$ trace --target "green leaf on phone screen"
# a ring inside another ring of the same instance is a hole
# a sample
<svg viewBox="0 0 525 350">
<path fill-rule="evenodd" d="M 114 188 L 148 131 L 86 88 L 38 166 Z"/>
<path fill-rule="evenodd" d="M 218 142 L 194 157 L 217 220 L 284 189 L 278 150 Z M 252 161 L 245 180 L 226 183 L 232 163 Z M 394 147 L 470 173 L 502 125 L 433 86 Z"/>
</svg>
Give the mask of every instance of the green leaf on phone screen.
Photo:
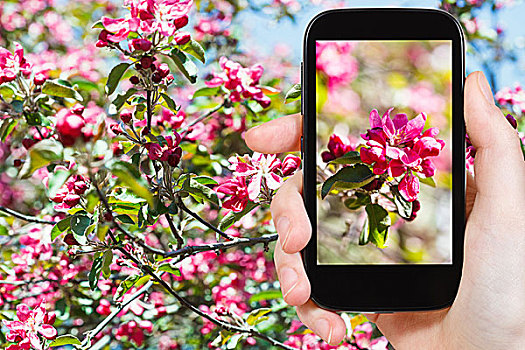
<svg viewBox="0 0 525 350">
<path fill-rule="evenodd" d="M 323 183 L 321 191 L 321 195 L 323 199 L 325 198 L 332 189 L 353 189 L 361 187 L 367 184 L 372 181 L 375 175 L 372 172 L 366 165 L 358 164 L 353 166 L 344 168 L 340 170 L 334 175 L 329 178 Z"/>
<path fill-rule="evenodd" d="M 378 247 L 383 248 L 387 245 L 385 245 L 389 228 L 391 224 L 391 220 L 387 210 L 378 204 L 369 204 L 366 206 L 366 210 L 368 217 L 368 239 Z"/>
</svg>

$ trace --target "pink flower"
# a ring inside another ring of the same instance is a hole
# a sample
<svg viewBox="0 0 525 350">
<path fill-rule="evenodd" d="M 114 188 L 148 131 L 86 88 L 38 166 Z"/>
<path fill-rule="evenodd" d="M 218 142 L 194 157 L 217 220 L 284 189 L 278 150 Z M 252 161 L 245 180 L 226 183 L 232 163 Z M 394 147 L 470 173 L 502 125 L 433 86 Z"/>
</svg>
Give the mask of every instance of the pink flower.
<svg viewBox="0 0 525 350">
<path fill-rule="evenodd" d="M 14 54 L 5 48 L 0 47 L 0 84 L 7 82 L 13 81 L 16 77 L 16 76 L 20 71 L 24 77 L 28 78 L 30 75 L 32 66 L 26 60 L 24 56 L 24 51 L 22 47 L 19 43 L 15 42 L 15 49 Z"/>
<path fill-rule="evenodd" d="M 217 87 L 222 85 L 229 90 L 229 96 L 232 102 L 240 102 L 246 99 L 252 99 L 256 101 L 264 108 L 268 107 L 271 102 L 270 98 L 264 94 L 259 85 L 259 81 L 262 75 L 264 70 L 262 66 L 258 64 L 248 68 L 243 67 L 238 63 L 231 60 L 223 56 L 219 61 L 220 66 L 223 71 L 220 73 L 214 73 L 214 77 L 210 80 L 205 82 L 208 87 Z"/>
<path fill-rule="evenodd" d="M 86 124 L 83 117 L 67 109 L 61 109 L 57 114 L 57 122 L 56 126 L 57 130 L 60 140 L 64 146 L 71 146 L 75 143 L 76 139 L 82 135 L 82 130 Z"/>
<path fill-rule="evenodd" d="M 283 176 L 288 176 L 294 173 L 299 167 L 301 163 L 301 161 L 300 157 L 293 155 L 287 155 L 282 162 L 281 169 Z"/>
<path fill-rule="evenodd" d="M 143 146 L 148 150 L 148 155 L 150 159 L 163 161 L 174 167 L 178 165 L 182 155 L 182 150 L 179 146 L 181 141 L 181 137 L 178 133 L 174 132 L 174 137 L 170 136 L 165 137 L 166 144 L 160 145 L 157 143 L 147 143 Z"/>
<path fill-rule="evenodd" d="M 495 98 L 497 102 L 501 105 L 510 107 L 517 113 L 521 114 L 525 113 L 525 90 L 521 85 L 517 84 L 513 87 L 515 88 L 505 87 L 500 90 L 495 94 Z"/>
<path fill-rule="evenodd" d="M 186 115 L 184 111 L 180 110 L 175 114 L 170 110 L 166 108 L 163 108 L 160 116 L 158 116 L 157 123 L 158 125 L 166 124 L 172 128 L 172 129 L 176 129 L 180 127 L 183 123 L 186 117 Z"/>
<path fill-rule="evenodd" d="M 233 175 L 237 176 L 249 178 L 250 182 L 248 188 L 249 200 L 256 200 L 261 192 L 261 186 L 266 186 L 271 190 L 275 190 L 279 188 L 282 182 L 282 178 L 275 172 L 280 168 L 281 163 L 275 154 L 265 155 L 255 152 L 251 158 L 247 156 L 242 157 L 237 157 L 237 160 L 233 160 L 232 167 L 235 171 Z"/>
<path fill-rule="evenodd" d="M 248 191 L 244 177 L 239 177 L 228 180 L 217 187 L 216 191 L 231 196 L 229 199 L 223 202 L 223 207 L 231 210 L 235 212 L 240 212 L 245 209 L 248 201 Z"/>
<path fill-rule="evenodd" d="M 6 337 L 8 341 L 16 344 L 9 346 L 8 350 L 25 350 L 31 347 L 38 350 L 43 349 L 43 346 L 41 336 L 47 339 L 53 339 L 57 336 L 57 331 L 52 325 L 57 317 L 53 314 L 48 314 L 44 307 L 39 305 L 32 310 L 25 304 L 18 305 L 16 314 L 19 321 L 3 321 L 4 325 L 10 330 Z"/>
<path fill-rule="evenodd" d="M 151 41 L 147 40 L 148 39 L 137 38 L 132 40 L 131 41 L 130 46 L 135 50 L 145 51 L 149 51 L 151 49 L 152 45 Z"/>
<path fill-rule="evenodd" d="M 419 179 L 415 176 L 409 173 L 407 173 L 403 178 L 399 184 L 399 191 L 401 194 L 407 201 L 412 202 L 416 200 L 419 193 L 420 188 Z"/>
<path fill-rule="evenodd" d="M 321 156 L 324 162 L 329 162 L 337 158 L 341 157 L 347 153 L 354 150 L 355 148 L 348 139 L 344 140 L 339 136 L 333 133 L 330 137 L 327 147 L 328 147 L 328 151 L 321 152 Z"/>
<path fill-rule="evenodd" d="M 359 62 L 351 55 L 356 44 L 345 42 L 329 42 L 325 41 L 316 43 L 316 66 L 317 70 L 323 72 L 328 78 L 328 84 L 330 91 L 332 86 L 348 84 L 353 81 L 357 76 L 359 69 Z"/>
</svg>

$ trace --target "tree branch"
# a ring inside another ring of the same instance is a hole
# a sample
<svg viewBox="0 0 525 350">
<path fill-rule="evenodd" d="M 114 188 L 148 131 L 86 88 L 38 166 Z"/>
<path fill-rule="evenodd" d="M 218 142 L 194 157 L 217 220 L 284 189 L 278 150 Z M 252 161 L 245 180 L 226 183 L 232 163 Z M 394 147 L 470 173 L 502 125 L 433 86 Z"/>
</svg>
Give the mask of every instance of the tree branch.
<svg viewBox="0 0 525 350">
<path fill-rule="evenodd" d="M 235 238 L 231 236 L 224 232 L 220 230 L 216 227 L 202 218 L 197 214 L 193 212 L 185 206 L 185 205 L 182 200 L 182 199 L 177 201 L 178 206 L 184 211 L 191 216 L 201 223 L 221 236 L 226 239 L 231 241 Z"/>
<path fill-rule="evenodd" d="M 38 223 L 42 224 L 55 225 L 56 223 L 55 221 L 51 221 L 37 218 L 33 216 L 29 216 L 18 212 L 8 208 L 1 206 L 0 207 L 0 211 L 2 211 L 16 218 L 29 222 Z"/>
<path fill-rule="evenodd" d="M 173 235 L 177 241 L 177 250 L 180 250 L 184 244 L 184 241 L 182 237 L 175 226 L 174 225 L 171 217 L 168 212 L 167 214 L 166 212 L 165 216 L 167 220 L 171 231 Z"/>
</svg>

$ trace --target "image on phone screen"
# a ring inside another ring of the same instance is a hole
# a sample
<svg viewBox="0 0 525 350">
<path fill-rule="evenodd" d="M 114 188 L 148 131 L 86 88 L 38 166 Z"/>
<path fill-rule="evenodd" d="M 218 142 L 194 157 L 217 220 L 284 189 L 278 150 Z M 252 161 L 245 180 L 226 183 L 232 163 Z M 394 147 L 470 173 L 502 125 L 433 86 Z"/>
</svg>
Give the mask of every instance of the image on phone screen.
<svg viewBox="0 0 525 350">
<path fill-rule="evenodd" d="M 452 40 L 416 40 L 370 41 L 322 40 L 316 42 L 317 216 L 317 264 L 452 264 Z"/>
</svg>

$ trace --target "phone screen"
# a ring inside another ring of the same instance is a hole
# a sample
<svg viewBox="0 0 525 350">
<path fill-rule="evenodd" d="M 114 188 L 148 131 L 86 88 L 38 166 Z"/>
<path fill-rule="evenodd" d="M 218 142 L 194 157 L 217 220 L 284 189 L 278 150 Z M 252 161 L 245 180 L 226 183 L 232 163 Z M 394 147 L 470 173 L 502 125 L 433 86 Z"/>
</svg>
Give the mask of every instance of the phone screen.
<svg viewBox="0 0 525 350">
<path fill-rule="evenodd" d="M 316 41 L 317 181 L 317 264 L 452 264 L 452 41 L 445 40 L 367 41 L 324 41 Z"/>
</svg>

